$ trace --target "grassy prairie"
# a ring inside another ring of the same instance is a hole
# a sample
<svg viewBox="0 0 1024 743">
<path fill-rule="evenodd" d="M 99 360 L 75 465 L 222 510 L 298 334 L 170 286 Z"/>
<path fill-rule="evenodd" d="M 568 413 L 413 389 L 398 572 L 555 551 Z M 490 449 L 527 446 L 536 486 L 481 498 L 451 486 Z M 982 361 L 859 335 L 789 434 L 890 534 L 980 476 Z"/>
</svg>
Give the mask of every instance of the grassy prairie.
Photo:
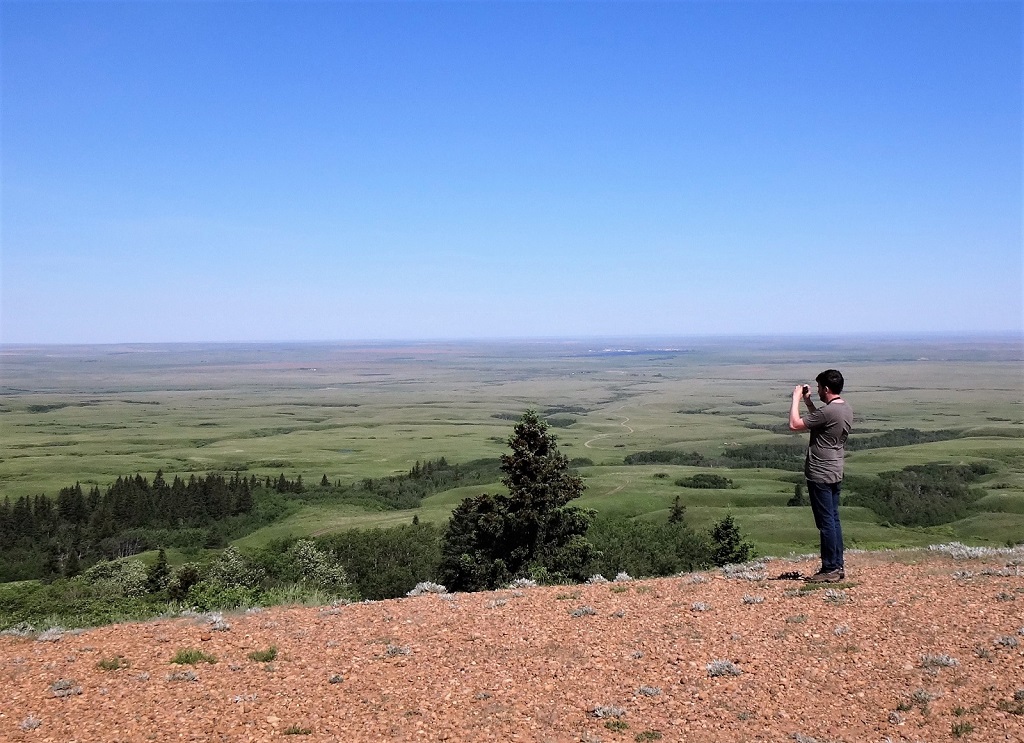
<svg viewBox="0 0 1024 743">
<path fill-rule="evenodd" d="M 763 551 L 813 551 L 817 538 L 806 509 L 786 508 L 796 474 L 766 469 L 722 471 L 739 487 L 725 491 L 680 489 L 673 481 L 698 470 L 684 466 L 623 466 L 623 456 L 642 450 L 671 449 L 719 457 L 729 446 L 802 440 L 771 428 L 785 424 L 791 388 L 830 365 L 842 369 L 848 380 L 846 395 L 856 411 L 856 433 L 904 428 L 961 430 L 968 437 L 912 446 L 854 452 L 847 461 L 850 473 L 871 474 L 927 462 L 987 461 L 998 469 L 982 485 L 988 490 L 977 516 L 933 531 L 889 528 L 861 508 L 844 511 L 847 540 L 854 546 L 897 546 L 955 538 L 994 542 L 1024 538 L 1024 409 L 1019 338 L 666 339 L 499 343 L 335 344 L 0 347 L 0 498 L 49 493 L 77 481 L 105 487 L 119 475 L 164 471 L 166 477 L 219 470 L 347 482 L 408 471 L 416 461 L 439 458 L 460 462 L 503 454 L 513 419 L 529 406 L 554 416 L 559 444 L 569 458 L 587 458 L 585 507 L 644 518 L 662 518 L 677 494 L 695 525 L 706 525 L 730 511 Z M 500 491 L 498 483 L 433 495 L 415 512 L 364 511 L 348 506 L 314 504 L 242 541 L 253 545 L 274 537 L 421 520 L 442 522 L 461 498 L 485 490 Z"/>
</svg>

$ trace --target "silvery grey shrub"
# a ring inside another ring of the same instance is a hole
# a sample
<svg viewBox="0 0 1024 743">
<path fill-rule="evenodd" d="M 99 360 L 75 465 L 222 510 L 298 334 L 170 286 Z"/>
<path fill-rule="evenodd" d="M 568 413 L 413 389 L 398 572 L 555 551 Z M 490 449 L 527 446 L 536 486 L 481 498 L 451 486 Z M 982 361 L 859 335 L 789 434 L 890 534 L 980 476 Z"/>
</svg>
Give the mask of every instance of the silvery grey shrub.
<svg viewBox="0 0 1024 743">
<path fill-rule="evenodd" d="M 405 595 L 412 597 L 430 594 L 447 594 L 447 590 L 445 586 L 440 584 L 427 581 L 419 583 Z"/>
<path fill-rule="evenodd" d="M 527 578 L 518 578 L 510 583 L 508 587 L 512 589 L 534 588 L 538 586 L 538 584 L 535 580 Z"/>
<path fill-rule="evenodd" d="M 51 690 L 55 697 L 59 698 L 82 694 L 82 690 L 75 680 L 71 679 L 60 679 L 51 685 Z"/>
<path fill-rule="evenodd" d="M 177 681 L 194 682 L 198 680 L 198 676 L 192 671 L 187 670 L 170 673 L 166 677 L 166 681 Z"/>
<path fill-rule="evenodd" d="M 240 554 L 236 548 L 229 546 L 221 552 L 217 559 L 210 565 L 207 575 L 208 579 L 223 586 L 233 586 L 254 588 L 258 586 L 266 576 L 265 571 L 260 567 L 253 567 L 246 558 Z"/>
<path fill-rule="evenodd" d="M 959 665 L 958 661 L 950 656 L 945 654 L 923 654 L 921 657 L 921 663 L 922 667 L 929 668 L 954 667 Z"/>
<path fill-rule="evenodd" d="M 614 718 L 619 718 L 625 714 L 625 710 L 622 708 L 614 706 L 597 706 L 591 710 L 591 715 L 598 719 L 611 717 Z"/>
<path fill-rule="evenodd" d="M 737 676 L 742 674 L 742 670 L 731 661 L 718 659 L 708 663 L 706 667 L 707 672 L 710 677 L 727 676 Z"/>
<path fill-rule="evenodd" d="M 848 596 L 845 591 L 834 589 L 825 589 L 823 597 L 824 601 L 831 604 L 837 605 L 846 603 L 848 600 Z"/>
<path fill-rule="evenodd" d="M 344 568 L 331 553 L 318 547 L 312 540 L 303 539 L 296 542 L 288 551 L 300 573 L 300 581 L 309 585 L 324 589 L 337 588 L 345 585 L 348 580 Z"/>
</svg>

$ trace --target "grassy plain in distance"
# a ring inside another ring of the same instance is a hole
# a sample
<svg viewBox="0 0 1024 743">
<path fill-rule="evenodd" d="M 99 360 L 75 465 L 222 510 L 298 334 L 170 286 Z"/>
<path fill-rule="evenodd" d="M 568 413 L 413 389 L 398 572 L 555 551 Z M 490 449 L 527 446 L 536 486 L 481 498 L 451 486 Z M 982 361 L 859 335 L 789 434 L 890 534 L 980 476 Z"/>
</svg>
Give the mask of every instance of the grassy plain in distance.
<svg viewBox="0 0 1024 743">
<path fill-rule="evenodd" d="M 582 468 L 589 489 L 579 505 L 640 518 L 662 518 L 678 494 L 695 526 L 706 526 L 730 511 L 763 552 L 814 551 L 818 539 L 806 509 L 786 508 L 795 474 L 769 470 L 728 470 L 739 489 L 695 492 L 672 484 L 693 468 L 622 465 L 625 454 L 654 449 L 697 451 L 712 457 L 740 444 L 787 441 L 789 436 L 763 428 L 785 423 L 791 388 L 827 367 L 841 368 L 849 381 L 846 396 L 856 409 L 856 433 L 904 428 L 965 430 L 971 438 L 853 453 L 846 464 L 850 473 L 870 474 L 925 462 L 989 461 L 1000 469 L 985 480 L 984 512 L 956 524 L 925 531 L 885 527 L 865 509 L 843 509 L 847 540 L 853 547 L 910 546 L 954 538 L 995 543 L 1024 538 L 1024 417 L 1019 338 L 684 339 L 624 339 L 503 343 L 313 344 L 44 347 L 0 347 L 0 498 L 48 493 L 78 481 L 104 488 L 120 475 L 164 473 L 166 477 L 218 471 L 350 481 L 408 471 L 416 461 L 441 457 L 455 463 L 502 454 L 515 416 L 530 406 L 577 422 L 555 431 L 566 456 L 590 458 L 594 465 Z M 461 498 L 483 490 L 500 491 L 498 483 L 430 496 L 416 512 L 366 512 L 349 506 L 309 505 L 289 519 L 241 540 L 252 545 L 273 537 L 406 522 L 414 516 L 441 523 Z"/>
</svg>

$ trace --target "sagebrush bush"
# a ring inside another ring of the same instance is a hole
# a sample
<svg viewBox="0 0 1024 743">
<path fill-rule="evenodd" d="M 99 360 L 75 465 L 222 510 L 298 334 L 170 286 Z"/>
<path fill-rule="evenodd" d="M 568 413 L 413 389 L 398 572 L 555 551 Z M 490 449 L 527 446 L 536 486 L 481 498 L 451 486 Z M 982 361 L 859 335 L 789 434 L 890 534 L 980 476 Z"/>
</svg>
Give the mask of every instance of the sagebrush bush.
<svg viewBox="0 0 1024 743">
<path fill-rule="evenodd" d="M 299 576 L 299 581 L 325 590 L 339 589 L 347 587 L 348 579 L 344 568 L 331 553 L 319 547 L 313 541 L 304 539 L 297 542 L 291 547 L 289 554 L 298 570 Z"/>
<path fill-rule="evenodd" d="M 237 587 L 258 588 L 266 578 L 266 572 L 262 567 L 252 563 L 232 546 L 230 546 L 223 550 L 216 560 L 210 565 L 206 578 L 209 582 L 226 587 Z"/>
<path fill-rule="evenodd" d="M 711 662 L 706 665 L 707 672 L 710 677 L 729 676 L 737 676 L 742 674 L 742 670 L 732 661 L 719 659 Z"/>
<path fill-rule="evenodd" d="M 933 668 L 954 667 L 959 665 L 958 660 L 946 654 L 923 654 L 921 657 L 921 665 L 925 668 Z"/>
<path fill-rule="evenodd" d="M 148 592 L 147 583 L 148 576 L 145 564 L 140 560 L 133 559 L 129 560 L 107 561 L 98 563 L 84 572 L 80 579 L 87 584 L 101 588 L 124 597 L 142 597 Z"/>
<path fill-rule="evenodd" d="M 425 581 L 419 583 L 405 595 L 412 597 L 430 594 L 447 594 L 447 588 L 443 585 L 433 582 Z"/>
</svg>

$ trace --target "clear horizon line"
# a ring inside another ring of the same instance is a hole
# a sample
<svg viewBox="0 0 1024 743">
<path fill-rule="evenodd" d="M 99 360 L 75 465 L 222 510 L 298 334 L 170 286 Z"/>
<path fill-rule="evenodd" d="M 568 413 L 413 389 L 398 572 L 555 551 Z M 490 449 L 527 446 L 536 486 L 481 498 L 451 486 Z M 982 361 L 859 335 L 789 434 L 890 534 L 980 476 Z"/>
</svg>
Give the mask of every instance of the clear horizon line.
<svg viewBox="0 0 1024 743">
<path fill-rule="evenodd" d="M 0 341 L 0 348 L 35 347 L 166 346 L 213 345 L 315 345 L 402 344 L 417 345 L 437 343 L 517 343 L 541 342 L 545 343 L 626 340 L 796 339 L 1000 339 L 1024 341 L 1024 330 L 976 330 L 964 331 L 942 330 L 915 331 L 864 331 L 760 333 L 745 332 L 725 333 L 689 333 L 583 334 L 483 336 L 441 336 L 422 338 L 398 337 L 375 337 L 357 338 L 209 340 L 111 341 L 22 341 L 12 342 Z"/>
</svg>

